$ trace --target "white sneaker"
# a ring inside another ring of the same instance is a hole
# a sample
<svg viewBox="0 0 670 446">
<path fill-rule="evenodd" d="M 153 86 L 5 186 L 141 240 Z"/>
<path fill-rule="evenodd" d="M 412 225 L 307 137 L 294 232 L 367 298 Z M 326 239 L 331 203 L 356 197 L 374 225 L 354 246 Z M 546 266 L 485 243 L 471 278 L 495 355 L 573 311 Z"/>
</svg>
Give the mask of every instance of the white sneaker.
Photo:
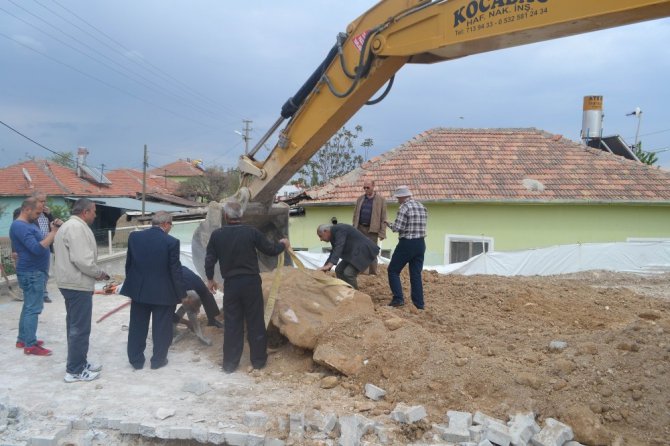
<svg viewBox="0 0 670 446">
<path fill-rule="evenodd" d="M 94 380 L 98 378 L 100 374 L 99 372 L 95 372 L 85 369 L 79 374 L 74 374 L 66 373 L 64 379 L 65 383 L 71 383 L 81 381 L 90 381 Z"/>
<path fill-rule="evenodd" d="M 103 367 L 102 364 L 87 362 L 86 367 L 85 365 L 85 370 L 87 370 L 91 372 L 99 372 L 101 371 Z"/>
</svg>

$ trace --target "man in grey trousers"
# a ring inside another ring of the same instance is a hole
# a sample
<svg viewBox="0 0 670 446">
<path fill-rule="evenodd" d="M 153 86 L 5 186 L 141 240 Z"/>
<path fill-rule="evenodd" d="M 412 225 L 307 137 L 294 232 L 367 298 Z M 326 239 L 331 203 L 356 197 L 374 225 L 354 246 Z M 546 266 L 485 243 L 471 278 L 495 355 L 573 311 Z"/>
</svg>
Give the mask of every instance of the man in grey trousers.
<svg viewBox="0 0 670 446">
<path fill-rule="evenodd" d="M 57 284 L 64 298 L 66 309 L 66 322 L 68 349 L 65 382 L 91 381 L 98 378 L 102 365 L 89 363 L 87 358 L 91 328 L 92 308 L 92 299 L 96 280 L 106 280 L 110 278 L 97 264 L 97 244 L 93 233 L 89 226 L 94 222 L 96 215 L 96 207 L 94 202 L 83 197 L 75 202 L 71 211 L 72 215 L 60 228 L 54 241 L 56 258 L 54 268 Z"/>
</svg>

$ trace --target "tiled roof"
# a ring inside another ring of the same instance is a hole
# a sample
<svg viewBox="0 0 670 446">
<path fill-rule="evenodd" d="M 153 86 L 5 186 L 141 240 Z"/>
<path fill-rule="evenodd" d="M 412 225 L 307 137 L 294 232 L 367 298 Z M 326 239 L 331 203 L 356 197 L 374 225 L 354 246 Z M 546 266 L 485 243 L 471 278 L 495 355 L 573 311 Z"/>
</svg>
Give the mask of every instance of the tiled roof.
<svg viewBox="0 0 670 446">
<path fill-rule="evenodd" d="M 171 177 L 188 177 L 203 176 L 204 174 L 203 170 L 196 167 L 189 161 L 180 159 L 176 161 L 154 169 L 149 171 L 152 175 Z"/>
<path fill-rule="evenodd" d="M 83 178 L 79 178 L 74 170 L 46 160 L 31 160 L 0 169 L 0 196 L 26 196 L 38 191 L 54 196 L 123 196 L 134 197 L 142 191 L 142 172 L 130 169 L 121 169 L 105 172 L 106 177 L 113 183 L 109 185 L 101 185 Z M 147 193 L 174 193 L 179 185 L 178 183 L 168 179 L 147 174 Z M 23 173 L 23 168 L 28 174 L 30 182 Z"/>
<path fill-rule="evenodd" d="M 375 180 L 375 189 L 387 198 L 391 198 L 393 190 L 400 185 L 408 185 L 416 198 L 421 201 L 444 201 L 557 202 L 647 202 L 670 203 L 670 172 L 595 149 L 587 148 L 577 143 L 537 129 L 459 129 L 437 128 L 425 132 L 399 147 L 370 160 L 351 172 L 307 193 L 317 203 L 352 203 L 362 194 L 362 182 L 367 179 Z"/>
</svg>

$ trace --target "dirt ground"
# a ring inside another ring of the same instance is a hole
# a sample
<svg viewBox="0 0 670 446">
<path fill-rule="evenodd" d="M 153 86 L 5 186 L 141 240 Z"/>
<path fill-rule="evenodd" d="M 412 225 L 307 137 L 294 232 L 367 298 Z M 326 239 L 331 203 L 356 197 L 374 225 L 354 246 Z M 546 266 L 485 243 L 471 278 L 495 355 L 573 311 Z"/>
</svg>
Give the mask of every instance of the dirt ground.
<svg viewBox="0 0 670 446">
<path fill-rule="evenodd" d="M 623 440 L 626 445 L 670 444 L 670 274 L 649 277 L 600 271 L 549 277 L 513 277 L 440 275 L 433 272 L 424 272 L 426 310 L 418 312 L 410 303 L 399 309 L 386 306 L 390 299 L 384 267 L 378 276 L 359 276 L 359 290 L 371 296 L 376 309 L 372 315 L 343 320 L 331 327 L 321 340 L 350 347 L 351 351 L 362 352 L 368 363 L 356 376 L 342 377 L 341 384 L 353 398 L 362 394 L 365 383 L 372 383 L 388 391 L 384 402 L 369 409 L 372 415 L 387 413 L 399 402 L 424 405 L 432 422 L 441 422 L 447 410 L 479 411 L 504 419 L 518 411 L 533 410 L 540 420 L 551 416 L 572 425 L 579 440 L 589 444 L 611 444 Z M 302 355 L 285 345 L 274 355 L 269 368 L 271 376 L 291 380 L 303 373 L 321 370 L 309 358 L 309 351 Z M 408 441 L 421 439 L 422 426 L 406 432 Z M 554 352 L 548 347 L 552 341 L 565 341 L 568 348 Z M 400 328 L 391 331 L 381 322 L 401 318 Z M 406 272 L 402 283 L 409 284 Z"/>
<path fill-rule="evenodd" d="M 354 412 L 392 424 L 386 415 L 399 403 L 425 406 L 429 418 L 399 432 L 393 444 L 405 444 L 428 439 L 431 423 L 444 423 L 447 410 L 479 411 L 504 419 L 519 411 L 534 410 L 540 422 L 551 416 L 570 424 L 583 444 L 642 445 L 670 445 L 670 274 L 647 277 L 629 274 L 593 272 L 565 276 L 535 277 L 458 276 L 424 272 L 426 310 L 418 311 L 409 303 L 400 309 L 386 306 L 390 298 L 384 267 L 380 267 L 380 276 L 359 276 L 360 291 L 370 296 L 375 309 L 363 315 L 353 314 L 330 325 L 320 340 L 362 354 L 366 363 L 356 375 L 343 376 L 313 361 L 311 351 L 293 346 L 278 334 L 273 334 L 268 366 L 260 371 L 249 371 L 246 349 L 240 371 L 228 376 L 220 370 L 222 331 L 207 326 L 206 333 L 215 343 L 208 348 L 188 338 L 172 346 L 169 366 L 156 371 L 132 371 L 125 358 L 125 327 L 128 316 L 121 311 L 93 328 L 90 354 L 105 361 L 102 378 L 92 383 L 63 384 L 65 342 L 63 333 L 64 313 L 61 296 L 45 308 L 40 320 L 40 332 L 54 348 L 54 357 L 27 358 L 12 347 L 20 304 L 0 300 L 6 318 L 0 322 L 2 337 L 12 343 L 11 351 L 0 352 L 3 367 L 0 399 L 26 408 L 26 418 L 0 434 L 11 445 L 66 417 L 151 418 L 159 407 L 175 408 L 177 414 L 163 422 L 175 425 L 236 425 L 247 410 L 262 410 L 274 417 L 317 409 L 342 415 Z M 191 379 L 204 381 L 213 390 L 198 396 L 178 391 L 181 382 Z M 123 296 L 104 297 L 94 305 L 94 320 L 123 301 Z M 364 384 L 372 383 L 388 391 L 385 399 L 376 403 L 364 398 Z M 131 439 L 103 435 L 87 444 L 130 444 Z M 337 376 L 338 386 L 324 389 L 323 377 Z M 566 349 L 554 352 L 548 347 L 552 341 L 566 341 Z M 282 438 L 282 430 L 274 420 L 272 435 Z M 32 387 L 35 375 L 48 387 Z M 64 444 L 81 444 L 73 433 Z M 132 444 L 150 444 L 150 440 L 138 439 Z M 406 271 L 402 283 L 408 286 Z"/>
</svg>

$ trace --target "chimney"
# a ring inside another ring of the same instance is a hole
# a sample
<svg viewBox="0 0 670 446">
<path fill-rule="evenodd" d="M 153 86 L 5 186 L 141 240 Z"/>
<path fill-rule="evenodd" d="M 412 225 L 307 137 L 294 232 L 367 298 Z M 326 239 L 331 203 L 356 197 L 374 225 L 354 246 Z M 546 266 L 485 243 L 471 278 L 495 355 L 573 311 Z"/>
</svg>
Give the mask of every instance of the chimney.
<svg viewBox="0 0 670 446">
<path fill-rule="evenodd" d="M 86 157 L 89 153 L 89 151 L 84 147 L 79 147 L 77 153 L 77 165 L 76 172 L 78 177 L 82 177 L 82 173 L 80 165 L 81 166 L 86 165 Z"/>
<path fill-rule="evenodd" d="M 581 135 L 582 140 L 586 144 L 590 138 L 602 138 L 603 112 L 603 96 L 584 96 L 583 103 L 583 115 Z"/>
</svg>

